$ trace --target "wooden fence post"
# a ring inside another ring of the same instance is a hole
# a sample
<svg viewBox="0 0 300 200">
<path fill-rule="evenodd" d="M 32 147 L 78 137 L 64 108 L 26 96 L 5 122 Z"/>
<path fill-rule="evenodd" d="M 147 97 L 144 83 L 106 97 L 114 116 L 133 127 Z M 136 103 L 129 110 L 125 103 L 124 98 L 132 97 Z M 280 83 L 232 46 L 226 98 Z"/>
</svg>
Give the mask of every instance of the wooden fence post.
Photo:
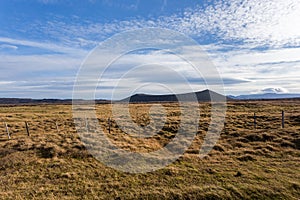
<svg viewBox="0 0 300 200">
<path fill-rule="evenodd" d="M 253 117 L 254 119 L 254 129 L 256 129 L 257 125 L 256 118 L 256 114 L 255 112 Z"/>
<path fill-rule="evenodd" d="M 282 112 L 282 128 L 286 127 L 285 126 L 284 112 L 283 110 Z"/>
<path fill-rule="evenodd" d="M 109 127 L 108 131 L 109 129 L 109 135 L 111 132 L 111 120 L 112 119 L 108 118 L 108 123 Z"/>
<path fill-rule="evenodd" d="M 25 120 L 25 125 L 28 137 L 29 135 L 30 137 L 29 127 L 27 122 Z"/>
<path fill-rule="evenodd" d="M 55 122 L 56 124 L 57 133 L 59 134 L 59 130 L 58 123 L 57 121 Z"/>
<path fill-rule="evenodd" d="M 11 139 L 8 126 L 6 122 L 5 123 L 6 131 L 9 139 Z"/>
<path fill-rule="evenodd" d="M 85 121 L 86 129 L 87 133 L 89 133 L 88 122 L 87 116 L 86 118 L 85 116 Z"/>
</svg>

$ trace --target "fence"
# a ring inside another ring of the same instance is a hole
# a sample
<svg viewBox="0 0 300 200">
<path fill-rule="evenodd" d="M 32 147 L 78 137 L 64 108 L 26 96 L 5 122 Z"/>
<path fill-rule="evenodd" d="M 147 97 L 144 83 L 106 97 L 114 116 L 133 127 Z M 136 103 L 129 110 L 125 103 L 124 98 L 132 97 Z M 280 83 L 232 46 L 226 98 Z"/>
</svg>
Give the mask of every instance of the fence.
<svg viewBox="0 0 300 200">
<path fill-rule="evenodd" d="M 23 132 L 29 137 L 31 136 L 32 131 L 36 129 L 37 128 L 32 128 L 33 124 L 36 123 L 39 125 L 41 122 L 42 121 L 30 122 L 26 121 L 22 122 L 18 122 L 13 124 L 16 126 L 14 127 L 18 127 L 18 130 L 16 131 L 11 131 L 13 130 L 9 129 L 15 126 L 9 126 L 13 123 L 5 122 L 3 122 L 3 125 L 8 138 L 9 139 L 11 139 L 12 135 L 17 134 L 15 133 L 20 132 L 19 130 L 20 126 L 20 123 L 23 123 L 24 125 L 25 126 L 21 127 L 25 129 L 21 132 Z M 64 126 L 67 124 L 63 123 L 59 123 L 58 121 L 55 121 L 51 122 L 55 128 L 55 129 L 59 135 L 60 131 L 59 126 Z M 47 121 L 44 121 L 44 124 L 49 123 L 48 119 Z M 44 130 L 49 130 L 49 128 L 46 129 L 46 125 Z M 54 129 L 50 127 L 50 129 L 51 129 L 53 130 Z"/>
<path fill-rule="evenodd" d="M 48 120 L 44 122 L 46 123 L 50 123 L 49 122 L 53 123 L 54 128 L 57 132 L 59 135 L 60 131 L 59 126 L 62 125 L 64 125 L 65 127 L 66 123 L 65 122 L 61 123 L 60 123 L 57 121 L 50 121 Z M 8 139 L 11 139 L 13 133 L 10 129 L 9 123 L 4 121 L 3 123 Z M 24 133 L 29 137 L 31 134 L 30 124 L 33 124 L 33 122 L 29 123 L 28 121 L 24 121 Z M 259 113 L 254 112 L 253 117 L 253 128 L 256 129 L 257 129 L 259 125 L 257 119 L 263 116 L 256 115 Z M 101 121 L 106 123 L 107 125 L 107 130 L 110 135 L 111 132 L 112 122 L 111 118 L 106 119 L 108 120 L 101 120 Z M 285 111 L 281 111 L 281 128 L 285 129 Z M 88 130 L 88 121 L 86 118 L 85 122 L 86 130 Z M 74 127 L 75 127 L 75 123 L 71 122 Z M 71 123 L 67 124 L 67 125 L 71 125 L 69 124 Z M 49 129 L 53 129 L 53 126 L 52 128 Z M 278 116 L 280 116 L 279 113 Z"/>
<path fill-rule="evenodd" d="M 284 128 L 285 126 L 285 113 L 283 110 L 281 113 L 281 128 Z M 254 129 L 258 128 L 257 127 L 257 116 L 255 112 L 254 113 L 253 117 L 253 121 Z"/>
</svg>

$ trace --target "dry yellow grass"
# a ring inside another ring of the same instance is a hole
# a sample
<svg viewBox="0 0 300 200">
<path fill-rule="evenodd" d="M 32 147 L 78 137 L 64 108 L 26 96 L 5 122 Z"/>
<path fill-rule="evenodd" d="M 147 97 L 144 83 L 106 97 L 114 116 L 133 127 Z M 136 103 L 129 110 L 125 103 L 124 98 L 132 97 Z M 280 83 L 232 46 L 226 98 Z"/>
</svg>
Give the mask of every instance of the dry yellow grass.
<svg viewBox="0 0 300 200">
<path fill-rule="evenodd" d="M 207 157 L 200 159 L 198 153 L 210 121 L 209 104 L 200 104 L 201 116 L 199 124 L 200 128 L 194 141 L 185 154 L 174 163 L 158 171 L 142 174 L 130 174 L 111 169 L 92 157 L 85 148 L 76 132 L 72 117 L 72 107 L 68 105 L 5 106 L 0 107 L 0 120 L 8 124 L 12 139 L 8 140 L 4 124 L 0 126 L 0 199 L 7 199 L 142 199 L 160 199 L 164 198 L 173 199 L 224 199 L 228 198 L 243 199 L 300 199 L 300 101 L 252 101 L 250 102 L 229 102 L 225 127 L 217 144 Z M 152 138 L 134 138 L 122 131 L 112 118 L 111 134 L 108 134 L 107 118 L 111 117 L 110 105 L 97 105 L 97 113 L 100 123 L 113 143 L 126 150 L 142 152 L 149 152 L 160 148 L 167 144 L 175 135 L 178 129 L 180 112 L 177 104 L 164 104 L 168 114 L 167 121 L 162 130 Z M 149 121 L 148 113 L 150 104 L 132 104 L 130 109 L 132 118 L 137 124 L 146 125 Z M 286 112 L 286 129 L 281 129 L 281 109 Z M 253 128 L 253 112 L 257 114 L 257 130 Z M 24 120 L 28 121 L 31 136 L 27 137 Z"/>
</svg>

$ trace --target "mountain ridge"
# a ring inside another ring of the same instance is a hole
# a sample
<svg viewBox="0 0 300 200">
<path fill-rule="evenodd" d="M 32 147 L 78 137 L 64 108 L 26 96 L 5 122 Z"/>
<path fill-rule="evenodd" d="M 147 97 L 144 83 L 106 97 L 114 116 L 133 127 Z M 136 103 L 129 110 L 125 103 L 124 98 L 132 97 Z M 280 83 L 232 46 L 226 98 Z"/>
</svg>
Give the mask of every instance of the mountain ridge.
<svg viewBox="0 0 300 200">
<path fill-rule="evenodd" d="M 300 94 L 286 93 L 270 93 L 241 95 L 235 96 L 231 95 L 225 96 L 210 90 L 206 89 L 206 90 L 195 92 L 186 93 L 178 94 L 167 94 L 159 95 L 139 93 L 120 100 L 115 101 L 103 99 L 96 99 L 95 102 L 97 104 L 103 103 L 120 102 L 144 103 L 151 102 L 178 102 L 178 97 L 182 101 L 194 101 L 196 96 L 198 102 L 204 102 L 211 101 L 211 96 L 215 100 L 219 101 L 230 100 L 269 100 L 292 99 L 300 99 Z M 0 105 L 23 105 L 56 104 L 72 104 L 73 99 L 57 99 L 53 98 L 45 99 L 20 98 L 0 98 Z M 79 101 L 85 101 L 84 99 Z"/>
<path fill-rule="evenodd" d="M 230 97 L 231 99 L 240 100 L 257 100 L 262 99 L 260 100 L 269 99 L 287 99 L 300 98 L 300 94 L 292 93 L 263 93 L 261 94 L 250 94 L 234 96 L 231 95 L 227 97 Z"/>
<path fill-rule="evenodd" d="M 225 96 L 210 90 L 206 89 L 206 90 L 195 92 L 186 93 L 178 94 L 166 94 L 162 95 L 142 94 L 135 94 L 119 101 L 120 102 L 140 103 L 147 102 L 169 102 L 188 101 L 193 101 L 197 100 L 199 102 L 205 102 L 213 100 L 213 101 L 220 102 L 227 100 L 230 100 L 231 98 Z"/>
</svg>

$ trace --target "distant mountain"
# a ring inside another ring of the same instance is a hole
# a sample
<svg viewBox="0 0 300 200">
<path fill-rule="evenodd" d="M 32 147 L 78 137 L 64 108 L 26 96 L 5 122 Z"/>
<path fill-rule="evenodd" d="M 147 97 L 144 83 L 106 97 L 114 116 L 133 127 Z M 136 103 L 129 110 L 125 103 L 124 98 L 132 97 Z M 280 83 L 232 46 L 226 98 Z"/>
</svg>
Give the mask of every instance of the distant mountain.
<svg viewBox="0 0 300 200">
<path fill-rule="evenodd" d="M 72 103 L 72 100 L 68 99 L 63 100 L 59 99 L 39 99 L 21 98 L 0 98 L 0 104 L 67 104 Z"/>
<path fill-rule="evenodd" d="M 195 97 L 195 94 L 198 101 L 198 102 L 202 102 L 211 101 L 211 99 L 215 100 L 216 101 L 223 101 L 226 99 L 231 99 L 225 96 L 209 90 L 203 90 L 205 91 L 201 91 L 194 93 L 188 93 L 180 94 L 174 95 L 176 94 L 157 95 L 141 94 L 136 94 L 134 95 L 121 100 L 120 102 L 130 102 L 134 103 L 143 102 L 175 102 L 179 100 L 182 101 L 193 101 Z"/>
<path fill-rule="evenodd" d="M 227 96 L 230 98 L 238 100 L 245 100 L 250 99 L 248 100 L 255 99 L 285 99 L 296 98 L 300 98 L 300 94 L 281 93 L 280 94 L 276 93 L 266 93 L 262 94 L 253 94 L 247 95 L 231 96 Z"/>
<path fill-rule="evenodd" d="M 72 104 L 72 99 L 39 99 L 21 98 L 0 98 L 0 105 L 28 105 L 45 104 Z M 104 100 L 98 99 L 100 100 L 95 100 L 96 103 L 108 103 L 111 101 Z"/>
<path fill-rule="evenodd" d="M 116 102 L 130 102 L 134 103 L 153 102 L 177 102 L 178 100 L 183 101 L 193 101 L 196 94 L 197 102 L 206 102 L 211 101 L 212 97 L 215 101 L 234 100 L 253 100 L 276 99 L 285 99 L 300 98 L 300 94 L 278 94 L 274 93 L 256 94 L 249 95 L 229 96 L 225 96 L 209 90 L 203 90 L 205 91 L 194 92 L 196 93 L 173 94 L 160 95 L 140 94 L 136 94 L 129 97 Z M 19 98 L 0 98 L 0 105 L 26 105 L 49 104 L 72 104 L 72 99 L 41 99 Z M 96 104 L 107 103 L 111 103 L 111 101 L 109 100 L 98 99 L 94 101 Z M 77 100 L 79 101 L 86 102 L 86 100 Z"/>
</svg>

